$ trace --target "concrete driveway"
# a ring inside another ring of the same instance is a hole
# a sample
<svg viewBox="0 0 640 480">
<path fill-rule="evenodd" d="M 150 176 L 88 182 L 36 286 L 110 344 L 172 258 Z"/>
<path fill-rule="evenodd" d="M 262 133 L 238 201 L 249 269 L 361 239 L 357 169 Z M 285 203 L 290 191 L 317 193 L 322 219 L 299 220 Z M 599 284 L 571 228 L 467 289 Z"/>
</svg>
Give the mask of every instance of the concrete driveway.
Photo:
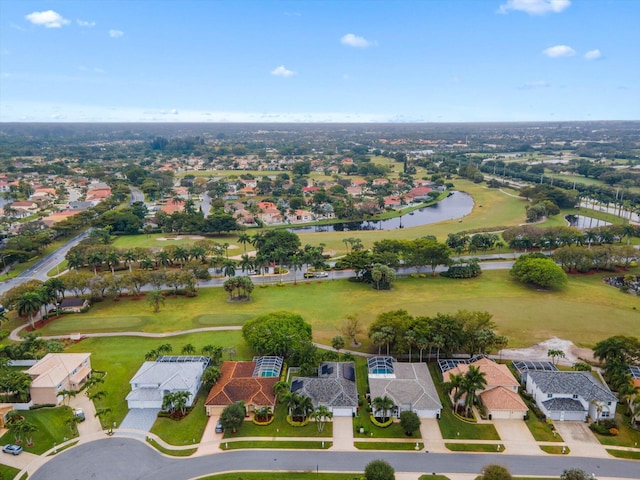
<svg viewBox="0 0 640 480">
<path fill-rule="evenodd" d="M 331 449 L 335 451 L 352 451 L 356 450 L 354 446 L 353 421 L 352 417 L 333 417 L 333 445 Z"/>
<path fill-rule="evenodd" d="M 34 454 L 23 451 L 20 455 L 16 455 L 0 452 L 0 464 L 2 464 L 21 470 L 25 468 L 34 461 L 38 460 L 39 456 Z"/>
<path fill-rule="evenodd" d="M 69 403 L 71 408 L 81 408 L 85 415 L 85 420 L 77 425 L 78 431 L 80 438 L 102 431 L 102 427 L 99 418 L 95 416 L 96 410 L 94 404 L 88 397 L 84 391 L 75 397 L 71 398 Z"/>
<path fill-rule="evenodd" d="M 544 455 L 531 433 L 526 424 L 523 420 L 509 420 L 495 419 L 493 423 L 505 447 L 505 454 L 532 455 Z"/>
<path fill-rule="evenodd" d="M 570 454 L 579 456 L 605 458 L 609 457 L 604 447 L 598 441 L 585 422 L 571 421 L 555 421 L 554 425 L 556 429 L 570 449 Z"/>
</svg>

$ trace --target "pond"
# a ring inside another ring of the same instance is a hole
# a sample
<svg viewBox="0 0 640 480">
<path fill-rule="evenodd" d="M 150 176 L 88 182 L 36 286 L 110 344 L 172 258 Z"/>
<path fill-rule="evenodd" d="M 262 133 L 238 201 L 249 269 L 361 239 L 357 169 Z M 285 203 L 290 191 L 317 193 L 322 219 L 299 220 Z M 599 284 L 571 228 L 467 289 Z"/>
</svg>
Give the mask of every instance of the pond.
<svg viewBox="0 0 640 480">
<path fill-rule="evenodd" d="M 384 220 L 345 222 L 328 225 L 301 227 L 290 228 L 289 230 L 295 233 L 303 233 L 337 231 L 380 230 L 391 230 L 399 228 L 412 227 L 440 222 L 441 221 L 461 218 L 469 214 L 472 210 L 474 202 L 471 196 L 463 192 L 453 191 L 448 197 L 433 205 L 421 208 L 395 218 Z"/>
<path fill-rule="evenodd" d="M 611 223 L 603 220 L 597 219 L 592 217 L 588 217 L 580 215 L 566 215 L 565 218 L 570 226 L 579 228 L 580 229 L 588 229 L 605 226 L 611 225 Z"/>
</svg>

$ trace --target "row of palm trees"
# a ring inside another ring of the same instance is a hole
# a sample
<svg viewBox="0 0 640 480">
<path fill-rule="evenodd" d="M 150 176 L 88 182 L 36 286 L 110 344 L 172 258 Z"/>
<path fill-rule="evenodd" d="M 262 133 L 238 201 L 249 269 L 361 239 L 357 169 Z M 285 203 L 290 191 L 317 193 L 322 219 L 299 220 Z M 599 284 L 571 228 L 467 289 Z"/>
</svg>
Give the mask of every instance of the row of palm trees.
<svg viewBox="0 0 640 480">
<path fill-rule="evenodd" d="M 32 329 L 34 326 L 37 313 L 42 317 L 46 316 L 46 310 L 49 305 L 53 304 L 58 308 L 59 303 L 64 297 L 64 293 L 66 289 L 64 282 L 57 278 L 52 278 L 43 283 L 40 287 L 34 290 L 24 292 L 17 298 L 15 306 L 20 316 L 27 316 Z M 10 309 L 13 305 L 7 305 Z"/>
</svg>

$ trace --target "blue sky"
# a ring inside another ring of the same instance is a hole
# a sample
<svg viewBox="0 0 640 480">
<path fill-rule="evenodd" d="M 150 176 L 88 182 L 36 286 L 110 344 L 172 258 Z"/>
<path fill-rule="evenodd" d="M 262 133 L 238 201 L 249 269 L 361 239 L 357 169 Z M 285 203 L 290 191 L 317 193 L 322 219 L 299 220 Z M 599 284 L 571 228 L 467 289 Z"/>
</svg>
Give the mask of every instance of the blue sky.
<svg viewBox="0 0 640 480">
<path fill-rule="evenodd" d="M 589 120 L 640 119 L 640 0 L 327 0 L 323 1 L 217 0 L 114 0 L 40 1 L 0 0 L 0 121 L 302 121 L 365 122 L 369 121 L 444 122 Z"/>
</svg>

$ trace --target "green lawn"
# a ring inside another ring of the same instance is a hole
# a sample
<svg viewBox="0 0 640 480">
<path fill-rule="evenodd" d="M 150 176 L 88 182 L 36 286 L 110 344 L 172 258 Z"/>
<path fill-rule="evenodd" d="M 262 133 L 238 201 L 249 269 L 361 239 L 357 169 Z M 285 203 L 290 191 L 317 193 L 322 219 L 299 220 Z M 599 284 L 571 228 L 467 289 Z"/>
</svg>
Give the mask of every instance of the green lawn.
<svg viewBox="0 0 640 480">
<path fill-rule="evenodd" d="M 486 444 L 464 443 L 445 443 L 446 448 L 452 451 L 475 452 L 483 452 L 487 453 L 492 452 L 504 452 L 504 444 Z"/>
<path fill-rule="evenodd" d="M 199 351 L 204 346 L 208 344 L 217 345 L 225 347 L 236 346 L 237 354 L 234 359 L 250 358 L 251 354 L 242 340 L 239 331 L 226 331 L 222 332 L 209 332 L 156 339 L 137 337 L 118 337 L 88 338 L 69 347 L 66 352 L 92 352 L 91 361 L 93 369 L 107 372 L 101 389 L 107 392 L 107 396 L 95 402 L 97 408 L 112 407 L 111 421 L 116 421 L 118 426 L 128 411 L 127 404 L 125 398 L 130 391 L 129 381 L 144 362 L 145 353 L 156 348 L 161 344 L 169 343 L 173 346 L 173 351 L 179 353 L 185 344 L 190 343 Z"/>
<path fill-rule="evenodd" d="M 410 451 L 422 450 L 424 447 L 424 443 L 418 441 L 418 449 L 416 449 L 416 442 L 354 442 L 355 447 L 360 450 L 377 450 Z"/>
<path fill-rule="evenodd" d="M 443 476 L 445 475 L 440 475 L 424 474 L 426 475 L 421 475 L 418 480 L 449 480 L 449 477 Z"/>
<path fill-rule="evenodd" d="M 54 447 L 55 444 L 59 444 L 71 438 L 77 437 L 77 431 L 74 426 L 73 432 L 65 421 L 71 418 L 72 412 L 70 408 L 66 406 L 61 406 L 54 408 L 44 408 L 21 412 L 26 421 L 36 426 L 38 429 L 33 435 L 33 446 L 27 446 L 24 440 L 22 444 L 24 451 L 39 455 Z M 9 431 L 0 438 L 0 444 L 3 445 L 16 442 L 13 436 Z"/>
<path fill-rule="evenodd" d="M 332 438 L 333 432 L 333 425 L 330 421 L 325 423 L 323 431 L 319 433 L 315 422 L 311 422 L 305 426 L 299 427 L 295 427 L 289 424 L 286 420 L 287 411 L 286 406 L 280 403 L 276 407 L 274 421 L 268 425 L 257 425 L 249 420 L 245 421 L 235 434 L 227 430 L 224 435 L 225 439 L 244 437 L 307 437 Z"/>
<path fill-rule="evenodd" d="M 209 326 L 240 325 L 246 320 L 267 311 L 288 310 L 302 315 L 313 327 L 315 341 L 328 344 L 337 333 L 337 327 L 347 315 L 357 315 L 366 329 L 380 312 L 403 308 L 413 315 L 432 315 L 438 312 L 452 312 L 461 309 L 490 311 L 501 334 L 508 336 L 510 347 L 528 346 L 555 336 L 571 340 L 579 346 L 593 346 L 596 342 L 613 335 L 626 335 L 637 331 L 640 314 L 635 297 L 624 294 L 602 282 L 605 273 L 589 275 L 570 275 L 568 286 L 558 291 L 541 291 L 515 282 L 506 270 L 484 272 L 480 278 L 464 280 L 447 279 L 443 277 L 409 278 L 396 280 L 392 291 L 375 291 L 367 285 L 349 282 L 345 280 L 292 284 L 281 287 L 255 288 L 252 301 L 247 303 L 228 303 L 223 288 L 202 288 L 196 298 L 169 297 L 159 313 L 154 314 L 146 301 L 125 298 L 118 302 L 107 301 L 94 304 L 87 313 L 66 316 L 47 325 L 38 332 L 44 335 L 57 335 L 65 333 L 118 331 L 169 332 Z M 362 351 L 370 348 L 367 337 L 362 335 Z M 608 317 L 616 322 L 603 322 Z"/>
<path fill-rule="evenodd" d="M 631 451 L 627 451 L 611 449 L 607 449 L 607 452 L 611 455 L 618 458 L 637 460 L 640 460 L 640 452 Z"/>
<path fill-rule="evenodd" d="M 0 480 L 9 480 L 15 478 L 15 476 L 21 471 L 18 469 L 14 468 L 7 465 L 0 464 Z"/>
<path fill-rule="evenodd" d="M 538 419 L 533 412 L 529 411 L 528 417 L 525 423 L 531 432 L 533 436 L 536 441 L 555 442 L 563 442 L 562 438 L 556 431 L 555 435 L 549 424 Z"/>
<path fill-rule="evenodd" d="M 557 446 L 542 445 L 539 448 L 546 453 L 550 454 L 559 455 L 567 455 L 571 452 L 570 451 L 569 447 Z"/>
<path fill-rule="evenodd" d="M 150 439 L 146 442 L 160 452 L 170 456 L 181 457 L 185 457 L 190 456 L 196 452 L 198 448 L 174 450 L 176 449 L 167 449 Z"/>
<path fill-rule="evenodd" d="M 628 424 L 628 418 L 624 414 L 626 410 L 626 406 L 623 401 L 621 404 L 618 404 L 616 414 L 616 421 L 618 425 L 619 434 L 615 436 L 605 436 L 594 432 L 594 434 L 601 444 L 613 446 L 638 447 L 640 444 L 640 430 L 632 429 Z"/>
<path fill-rule="evenodd" d="M 240 441 L 236 442 L 227 443 L 223 442 L 221 445 L 222 450 L 245 449 L 255 448 L 266 449 L 300 449 L 304 450 L 317 449 L 328 449 L 333 445 L 333 441 Z"/>
<path fill-rule="evenodd" d="M 318 473 L 314 472 L 239 472 L 214 475 L 200 478 L 199 480 L 317 480 L 360 480 L 361 476 L 359 474 L 339 473 Z"/>
<path fill-rule="evenodd" d="M 179 420 L 175 420 L 164 417 L 158 417 L 152 427 L 151 432 L 157 435 L 169 444 L 178 446 L 196 443 L 199 443 L 207 423 L 209 417 L 207 417 L 204 405 L 208 392 L 201 391 L 198 395 L 192 410 L 186 417 Z"/>
</svg>

